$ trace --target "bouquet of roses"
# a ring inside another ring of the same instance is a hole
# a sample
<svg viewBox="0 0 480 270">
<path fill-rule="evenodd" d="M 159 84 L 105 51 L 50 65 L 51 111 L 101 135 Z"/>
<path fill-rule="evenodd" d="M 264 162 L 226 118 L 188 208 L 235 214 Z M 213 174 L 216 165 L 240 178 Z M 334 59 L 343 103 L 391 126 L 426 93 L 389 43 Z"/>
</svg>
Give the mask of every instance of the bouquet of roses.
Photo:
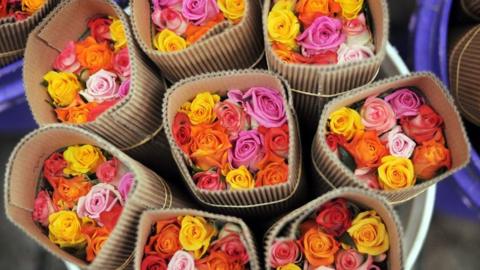
<svg viewBox="0 0 480 270">
<path fill-rule="evenodd" d="M 198 93 L 192 101 L 184 103 L 175 115 L 172 126 L 172 131 L 175 142 L 185 155 L 187 160 L 190 164 L 192 176 L 198 188 L 208 190 L 248 190 L 257 187 L 282 184 L 288 181 L 289 131 L 285 106 L 280 92 L 264 87 L 251 87 L 245 92 L 235 89 L 229 90 L 224 97 L 208 92 Z"/>
<path fill-rule="evenodd" d="M 240 22 L 244 14 L 245 5 L 244 0 L 203 0 L 199 1 L 195 0 L 152 0 L 152 5 L 153 11 L 151 17 L 156 33 L 153 39 L 153 44 L 156 49 L 161 52 L 172 52 L 182 50 L 201 39 L 210 30 L 220 24 L 224 23 L 228 25 L 228 23 L 237 24 Z"/>
<path fill-rule="evenodd" d="M 271 43 L 272 48 L 276 55 L 284 61 L 291 63 L 316 64 L 337 64 L 371 58 L 375 53 L 372 36 L 368 22 L 368 5 L 362 0 L 277 0 L 272 7 L 267 18 L 268 37 Z"/>
<path fill-rule="evenodd" d="M 266 260 L 270 269 L 287 270 L 316 269 L 323 269 L 327 270 L 334 269 L 342 270 L 357 269 L 387 269 L 387 252 L 390 247 L 389 233 L 384 222 L 375 210 L 368 210 L 355 203 L 344 198 L 335 198 L 323 204 L 301 222 L 295 232 L 295 238 L 276 237 L 269 248 Z"/>
<path fill-rule="evenodd" d="M 34 203 L 34 209 L 31 218 L 40 226 L 51 241 L 74 256 L 89 262 L 93 261 L 114 228 L 135 181 L 133 173 L 128 171 L 117 159 L 105 151 L 93 145 L 86 144 L 82 145 L 73 145 L 57 151 L 49 156 L 43 163 L 43 173 L 39 182 L 39 190 Z"/>
<path fill-rule="evenodd" d="M 17 22 L 28 17 L 34 13 L 42 7 L 47 0 L 0 0 L 0 19 L 13 16 Z"/>
<path fill-rule="evenodd" d="M 98 16 L 87 21 L 88 29 L 79 41 L 68 41 L 66 46 L 56 58 L 52 66 L 53 70 L 45 74 L 43 84 L 47 89 L 48 94 L 51 99 L 50 102 L 54 108 L 58 120 L 62 122 L 79 124 L 95 120 L 98 116 L 127 95 L 129 91 L 131 70 L 125 30 L 121 20 L 112 17 Z"/>
<path fill-rule="evenodd" d="M 388 91 L 378 96 L 371 96 L 366 99 L 351 106 L 339 108 L 330 114 L 329 119 L 326 138 L 328 146 L 334 151 L 343 163 L 361 180 L 366 182 L 370 188 L 389 190 L 396 190 L 413 186 L 418 181 L 425 181 L 433 178 L 451 168 L 451 156 L 444 135 L 444 128 L 443 119 L 428 103 L 425 97 L 414 87 L 404 87 Z"/>
</svg>

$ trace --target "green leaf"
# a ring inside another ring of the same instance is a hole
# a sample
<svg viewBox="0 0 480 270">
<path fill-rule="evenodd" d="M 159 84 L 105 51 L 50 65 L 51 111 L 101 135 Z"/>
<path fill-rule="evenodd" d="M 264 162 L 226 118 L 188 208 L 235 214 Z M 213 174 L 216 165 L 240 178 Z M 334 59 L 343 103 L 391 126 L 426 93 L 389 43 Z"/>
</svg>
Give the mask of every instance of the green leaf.
<svg viewBox="0 0 480 270">
<path fill-rule="evenodd" d="M 48 82 L 45 80 L 44 80 L 40 83 L 43 87 L 47 88 L 48 86 Z"/>
<path fill-rule="evenodd" d="M 352 237 L 346 232 L 339 237 L 339 241 L 344 244 L 349 245 L 351 247 L 356 249 L 356 246 L 354 241 Z"/>
<path fill-rule="evenodd" d="M 348 207 L 352 214 L 352 217 L 355 217 L 361 212 L 363 211 L 355 204 L 351 202 L 348 202 Z"/>
<path fill-rule="evenodd" d="M 339 146 L 338 145 L 339 158 L 342 163 L 348 168 L 352 171 L 354 171 L 356 168 L 356 164 L 353 158 L 343 147 Z"/>
</svg>

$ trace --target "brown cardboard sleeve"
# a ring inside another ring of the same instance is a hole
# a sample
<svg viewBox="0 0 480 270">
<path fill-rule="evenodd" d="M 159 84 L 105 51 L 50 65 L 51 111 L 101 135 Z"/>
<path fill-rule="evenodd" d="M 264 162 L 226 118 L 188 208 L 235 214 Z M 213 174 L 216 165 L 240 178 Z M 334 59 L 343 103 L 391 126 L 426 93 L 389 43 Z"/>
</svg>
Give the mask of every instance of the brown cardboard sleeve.
<svg viewBox="0 0 480 270">
<path fill-rule="evenodd" d="M 460 5 L 463 12 L 466 15 L 472 19 L 473 19 L 476 21 L 480 21 L 480 0 L 460 0 Z"/>
<path fill-rule="evenodd" d="M 411 199 L 417 196 L 423 192 L 429 187 L 446 178 L 458 170 L 466 166 L 470 159 L 470 145 L 462 121 L 451 96 L 443 84 L 432 73 L 414 73 L 407 75 L 394 77 L 358 88 L 329 102 L 325 107 L 322 113 L 317 131 L 312 146 L 312 159 L 314 170 L 319 176 L 317 181 L 325 181 L 329 186 L 336 187 L 351 186 L 364 188 L 368 188 L 365 183 L 357 179 L 351 171 L 345 166 L 341 162 L 338 158 L 329 148 L 326 143 L 325 137 L 327 132 L 326 128 L 329 115 L 334 111 L 342 107 L 349 106 L 356 102 L 363 100 L 370 96 L 380 94 L 391 89 L 413 86 L 417 87 L 423 94 L 426 98 L 429 104 L 444 120 L 444 131 L 446 142 L 452 158 L 452 168 L 446 172 L 430 180 L 419 182 L 415 185 L 411 187 L 393 191 L 375 190 L 376 193 L 386 197 L 393 204 L 401 203 Z"/>
<path fill-rule="evenodd" d="M 140 218 L 137 230 L 137 238 L 135 250 L 134 269 L 139 270 L 141 269 L 141 264 L 144 253 L 144 248 L 147 243 L 151 231 L 151 227 L 158 221 L 180 216 L 190 215 L 203 217 L 207 219 L 216 220 L 236 224 L 242 229 L 241 239 L 244 240 L 249 257 L 250 270 L 261 270 L 255 243 L 253 236 L 248 226 L 240 219 L 235 217 L 220 215 L 192 209 L 169 209 L 167 210 L 150 210 L 144 211 Z"/>
<path fill-rule="evenodd" d="M 367 60 L 353 62 L 342 64 L 326 65 L 293 64 L 282 61 L 273 51 L 268 37 L 267 20 L 273 1 L 269 0 L 265 0 L 263 7 L 263 33 L 265 44 L 265 52 L 269 69 L 274 71 L 285 77 L 293 89 L 294 104 L 298 114 L 300 122 L 307 124 L 313 122 L 317 122 L 323 106 L 328 98 L 336 96 L 346 91 L 365 84 L 372 81 L 376 76 L 379 70 L 381 64 L 385 56 L 385 49 L 388 39 L 389 27 L 388 23 L 389 19 L 387 5 L 385 0 L 367 0 L 373 22 L 371 26 L 375 48 L 375 55 Z"/>
<path fill-rule="evenodd" d="M 384 198 L 370 191 L 356 188 L 340 188 L 325 194 L 284 216 L 273 225 L 267 232 L 264 238 L 264 266 L 267 270 L 272 269 L 269 265 L 269 251 L 275 239 L 280 237 L 290 239 L 295 239 L 295 233 L 302 221 L 314 213 L 325 203 L 333 199 L 342 198 L 354 203 L 363 208 L 370 210 L 375 210 L 382 219 L 386 226 L 389 237 L 390 248 L 387 254 L 387 261 L 388 269 L 393 270 L 399 270 L 403 269 L 403 230 L 399 218 L 393 209 Z"/>
<path fill-rule="evenodd" d="M 272 216 L 291 207 L 301 198 L 301 194 L 304 190 L 304 182 L 302 178 L 302 161 L 301 148 L 297 121 L 290 97 L 291 93 L 288 85 L 284 80 L 270 72 L 259 70 L 235 70 L 201 75 L 180 81 L 171 87 L 167 92 L 164 99 L 164 109 L 165 129 L 171 148 L 172 153 L 186 183 L 196 199 L 204 205 L 216 211 L 246 216 L 255 216 L 262 215 Z M 188 165 L 185 160 L 183 153 L 177 145 L 172 135 L 172 124 L 175 114 L 184 102 L 192 100 L 196 94 L 205 91 L 211 91 L 224 96 L 229 89 L 238 89 L 245 91 L 254 86 L 261 86 L 278 90 L 284 98 L 284 105 L 286 109 L 289 126 L 290 141 L 289 146 L 288 166 L 289 174 L 287 182 L 279 185 L 255 188 L 250 190 L 220 191 L 209 191 L 198 189 L 192 179 Z"/>
<path fill-rule="evenodd" d="M 104 112 L 95 121 L 77 125 L 77 126 L 99 134 L 117 147 L 138 159 L 143 161 L 152 159 L 151 154 L 162 155 L 161 160 L 174 162 L 168 149 L 168 144 L 162 129 L 161 99 L 165 91 L 164 81 L 155 69 L 149 66 L 151 64 L 141 52 L 132 37 L 127 17 L 118 5 L 112 0 L 65 0 L 44 20 L 33 30 L 28 40 L 25 55 L 23 74 L 27 100 L 37 123 L 41 126 L 58 122 L 53 109 L 45 100 L 49 100 L 46 89 L 40 84 L 43 80 L 43 76 L 50 70 L 55 58 L 69 40 L 77 41 L 87 28 L 86 23 L 90 17 L 102 14 L 117 17 L 123 22 L 126 34 L 131 66 L 131 81 L 129 95 Z"/>
<path fill-rule="evenodd" d="M 260 1 L 256 0 L 245 0 L 245 14 L 241 22 L 236 25 L 231 25 L 228 27 L 222 27 L 209 32 L 210 37 L 204 38 L 200 41 L 196 42 L 185 49 L 177 52 L 165 53 L 160 52 L 153 47 L 153 28 L 151 20 L 151 0 L 131 0 L 130 3 L 132 10 L 131 20 L 134 34 L 143 51 L 149 56 L 162 71 L 165 77 L 169 80 L 173 82 L 192 76 L 204 73 L 233 69 L 237 69 L 248 68 L 254 65 L 258 59 L 262 57 L 263 47 L 260 16 L 261 12 Z"/>
<path fill-rule="evenodd" d="M 135 242 L 136 228 L 141 212 L 148 208 L 187 207 L 187 203 L 173 196 L 168 186 L 162 178 L 125 154 L 108 142 L 95 134 L 76 127 L 70 127 L 65 125 L 53 124 L 39 129 L 29 134 L 20 141 L 13 151 L 7 165 L 5 177 L 5 208 L 7 217 L 30 237 L 51 253 L 63 260 L 74 263 L 83 268 L 94 269 L 120 269 L 125 267 L 132 261 Z M 107 151 L 117 158 L 130 171 L 134 173 L 136 181 L 122 212 L 121 216 L 102 249 L 93 262 L 89 264 L 71 255 L 54 244 L 32 220 L 32 212 L 38 183 L 43 163 L 51 154 L 63 147 L 77 144 L 90 144 L 95 145 Z"/>
</svg>

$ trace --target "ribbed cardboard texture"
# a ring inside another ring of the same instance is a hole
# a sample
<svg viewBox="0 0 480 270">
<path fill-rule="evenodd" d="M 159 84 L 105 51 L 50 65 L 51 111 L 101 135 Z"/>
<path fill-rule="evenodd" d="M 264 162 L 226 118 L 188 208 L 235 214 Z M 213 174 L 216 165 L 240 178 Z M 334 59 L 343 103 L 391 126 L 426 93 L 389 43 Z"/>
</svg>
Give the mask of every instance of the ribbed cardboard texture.
<svg viewBox="0 0 480 270">
<path fill-rule="evenodd" d="M 43 81 L 43 76 L 50 70 L 55 58 L 69 40 L 77 41 L 87 28 L 86 23 L 90 17 L 101 14 L 117 17 L 122 20 L 126 34 L 131 66 L 131 82 L 129 95 L 110 108 L 93 121 L 76 126 L 92 131 L 102 136 L 117 147 L 140 160 L 160 160 L 174 164 L 168 149 L 168 144 L 162 129 L 161 99 L 165 91 L 164 81 L 155 69 L 149 66 L 150 62 L 146 59 L 134 41 L 132 37 L 127 17 L 119 6 L 112 0 L 65 0 L 39 25 L 32 32 L 28 40 L 25 55 L 23 74 L 27 100 L 37 123 L 41 126 L 58 122 L 53 109 L 45 100 L 49 100 L 47 89 L 39 84 Z"/>
<path fill-rule="evenodd" d="M 444 131 L 446 142 L 452 158 L 452 168 L 446 172 L 428 181 L 419 182 L 412 187 L 392 191 L 374 190 L 374 192 L 387 198 L 393 204 L 401 203 L 411 199 L 417 196 L 433 185 L 446 178 L 465 166 L 470 161 L 470 145 L 462 121 L 451 96 L 443 84 L 432 73 L 414 73 L 407 75 L 394 77 L 369 85 L 354 90 L 329 102 L 325 107 L 322 113 L 317 131 L 312 146 L 312 159 L 314 170 L 318 175 L 317 181 L 324 181 L 329 185 L 333 187 L 353 186 L 354 187 L 368 188 L 366 184 L 355 177 L 352 171 L 349 170 L 329 148 L 325 140 L 327 123 L 329 115 L 334 111 L 342 107 L 351 105 L 356 102 L 363 100 L 370 96 L 382 93 L 391 89 L 412 86 L 416 86 L 423 94 L 426 98 L 429 104 L 444 120 Z"/>
<path fill-rule="evenodd" d="M 167 92 L 164 99 L 164 107 L 165 131 L 170 144 L 172 153 L 186 183 L 196 199 L 204 205 L 215 211 L 246 216 L 256 216 L 263 215 L 272 216 L 291 207 L 301 198 L 301 194 L 304 190 L 304 182 L 302 178 L 302 160 L 300 140 L 297 123 L 290 97 L 291 93 L 288 84 L 282 79 L 272 73 L 260 70 L 235 70 L 201 75 L 180 81 L 171 87 Z M 286 109 L 289 126 L 289 138 L 290 136 L 288 163 L 289 176 L 287 182 L 279 185 L 255 188 L 251 190 L 219 191 L 205 191 L 197 188 L 190 174 L 188 165 L 185 161 L 183 153 L 177 145 L 172 135 L 172 125 L 175 114 L 184 102 L 192 100 L 196 94 L 205 91 L 210 91 L 224 96 L 229 89 L 238 89 L 245 91 L 254 86 L 262 86 L 278 90 L 284 98 L 284 105 Z"/>
<path fill-rule="evenodd" d="M 459 30 L 458 38 L 452 42 L 453 48 L 451 51 L 449 61 L 449 75 L 451 92 L 462 115 L 475 124 L 480 126 L 480 109 L 478 105 L 480 102 L 480 97 L 478 79 L 480 76 L 480 25 L 475 25 L 467 28 Z"/>
<path fill-rule="evenodd" d="M 388 265 L 388 269 L 393 270 L 398 270 L 403 269 L 403 230 L 399 218 L 394 210 L 385 199 L 372 192 L 366 190 L 354 188 L 342 188 L 329 192 L 323 195 L 303 206 L 295 210 L 283 217 L 274 224 L 265 235 L 264 240 L 265 253 L 264 256 L 264 269 L 270 270 L 268 259 L 270 249 L 275 239 L 280 236 L 295 240 L 295 232 L 303 220 L 318 210 L 322 205 L 331 200 L 337 198 L 343 198 L 356 204 L 363 208 L 370 210 L 375 210 L 382 219 L 387 229 L 389 236 L 390 248 L 387 254 Z M 288 235 L 279 235 L 284 231 Z"/>
<path fill-rule="evenodd" d="M 480 0 L 460 0 L 460 3 L 463 13 L 472 19 L 477 20 L 475 21 L 480 21 Z"/>
<path fill-rule="evenodd" d="M 196 42 L 185 49 L 177 52 L 163 53 L 156 50 L 153 46 L 152 37 L 154 36 L 151 18 L 151 0 L 131 0 L 130 5 L 132 10 L 131 19 L 134 34 L 142 49 L 155 63 L 162 71 L 164 76 L 172 82 L 192 76 L 204 73 L 233 69 L 239 69 L 252 67 L 262 56 L 263 48 L 261 20 L 259 20 L 261 12 L 260 4 L 258 0 L 245 0 L 245 13 L 241 22 L 235 25 L 231 25 L 227 28 L 223 27 L 216 27 L 208 33 L 209 37 Z"/>
<path fill-rule="evenodd" d="M 6 18 L 0 19 L 0 67 L 7 65 L 22 56 L 26 43 L 28 35 L 37 24 L 61 1 L 59 0 L 47 0 L 43 6 L 36 12 L 24 20 L 16 22 L 14 18 Z"/>
<path fill-rule="evenodd" d="M 249 255 L 249 265 L 251 270 L 261 270 L 255 243 L 253 236 L 248 226 L 241 219 L 234 217 L 215 214 L 192 209 L 170 209 L 168 210 L 149 210 L 144 212 L 141 216 L 137 231 L 137 238 L 135 252 L 134 269 L 139 270 L 141 269 L 141 264 L 144 253 L 144 248 L 150 235 L 152 225 L 153 225 L 158 221 L 180 216 L 190 215 L 203 217 L 207 219 L 224 221 L 238 225 L 242 230 L 241 238 L 244 240 L 245 247 Z"/>
<path fill-rule="evenodd" d="M 334 97 L 344 92 L 372 81 L 376 76 L 379 70 L 381 64 L 385 56 L 385 50 L 388 39 L 389 27 L 388 23 L 389 21 L 387 5 L 385 0 L 367 0 L 370 10 L 373 23 L 370 27 L 372 31 L 375 48 L 375 55 L 367 60 L 357 61 L 343 64 L 329 65 L 294 64 L 283 62 L 275 53 L 272 48 L 268 37 L 267 18 L 273 4 L 272 0 L 265 0 L 263 7 L 263 34 L 265 42 L 265 52 L 269 69 L 274 71 L 286 78 L 292 88 L 295 107 L 301 123 L 309 124 L 317 122 L 322 109 L 325 103 L 329 98 Z"/>
<path fill-rule="evenodd" d="M 169 187 L 162 178 L 136 161 L 129 157 L 107 141 L 96 135 L 79 128 L 56 124 L 41 128 L 29 134 L 20 141 L 13 151 L 7 165 L 5 177 L 5 208 L 7 217 L 30 237 L 51 253 L 63 260 L 74 263 L 83 268 L 94 269 L 121 269 L 127 266 L 133 258 L 133 251 L 135 243 L 136 228 L 141 212 L 148 208 L 158 208 L 185 207 L 189 205 L 177 197 L 173 197 Z M 91 144 L 99 147 L 107 151 L 117 158 L 128 170 L 134 173 L 136 181 L 122 212 L 117 224 L 100 252 L 92 263 L 88 264 L 64 251 L 53 243 L 49 239 L 33 221 L 32 216 L 38 183 L 44 161 L 53 153 L 61 148 L 77 144 Z"/>
</svg>

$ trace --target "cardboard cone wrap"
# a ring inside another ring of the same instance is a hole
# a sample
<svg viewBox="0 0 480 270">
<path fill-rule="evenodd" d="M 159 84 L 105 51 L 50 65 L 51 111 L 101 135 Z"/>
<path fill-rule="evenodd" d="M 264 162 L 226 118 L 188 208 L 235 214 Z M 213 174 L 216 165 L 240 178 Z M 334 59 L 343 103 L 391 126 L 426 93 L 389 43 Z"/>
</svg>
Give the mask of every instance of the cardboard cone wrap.
<svg viewBox="0 0 480 270">
<path fill-rule="evenodd" d="M 301 122 L 309 123 L 318 121 L 321 110 L 324 104 L 329 98 L 334 97 L 344 92 L 372 81 L 376 76 L 379 70 L 381 64 L 385 56 L 385 48 L 388 40 L 389 26 L 389 21 L 387 5 L 385 0 L 368 0 L 369 9 L 373 20 L 370 24 L 370 28 L 372 32 L 375 48 L 375 55 L 365 60 L 352 62 L 343 64 L 327 65 L 313 65 L 307 64 L 287 63 L 281 60 L 273 50 L 268 37 L 267 18 L 274 1 L 266 0 L 263 6 L 263 33 L 265 44 L 265 53 L 269 69 L 274 71 L 286 78 L 292 88 L 295 107 Z"/>
<path fill-rule="evenodd" d="M 469 17 L 477 21 L 480 21 L 480 0 L 460 0 L 461 7 L 464 13 Z"/>
<path fill-rule="evenodd" d="M 133 30 L 136 38 L 144 52 L 149 56 L 162 71 L 164 76 L 169 80 L 173 82 L 192 76 L 204 73 L 233 69 L 249 68 L 256 64 L 263 55 L 263 44 L 261 30 L 261 20 L 259 20 L 261 12 L 260 1 L 256 0 L 245 0 L 245 12 L 240 24 L 216 27 L 206 34 L 210 37 L 204 37 L 183 50 L 169 53 L 163 53 L 157 50 L 153 47 L 152 36 L 153 27 L 151 20 L 151 0 L 131 0 L 130 5 L 132 9 L 132 13 L 131 18 Z"/>
<path fill-rule="evenodd" d="M 290 96 L 290 90 L 288 84 L 281 78 L 269 72 L 260 70 L 235 70 L 201 75 L 180 81 L 171 87 L 167 92 L 164 99 L 164 110 L 165 128 L 173 156 L 183 176 L 186 183 L 196 199 L 206 206 L 212 209 L 226 213 L 254 216 L 264 215 L 272 216 L 290 207 L 299 199 L 305 183 L 302 179 L 302 161 L 300 140 L 296 118 Z M 173 138 L 172 125 L 175 114 L 184 102 L 192 100 L 196 94 L 205 91 L 216 92 L 221 96 L 226 94 L 227 90 L 234 88 L 244 91 L 253 86 L 263 86 L 279 91 L 284 98 L 284 104 L 286 111 L 289 130 L 288 179 L 286 183 L 273 186 L 265 186 L 249 190 L 217 191 L 208 191 L 197 188 L 191 176 L 189 167 L 182 152 Z"/>
<path fill-rule="evenodd" d="M 28 235 L 51 253 L 62 259 L 76 264 L 83 268 L 94 269 L 121 269 L 127 266 L 133 258 L 133 251 L 135 240 L 136 227 L 138 223 L 138 219 L 142 211 L 148 208 L 158 208 L 185 207 L 187 204 L 173 196 L 168 186 L 161 177 L 129 157 L 107 141 L 96 135 L 79 128 L 56 124 L 41 128 L 29 134 L 21 140 L 12 153 L 6 168 L 5 181 L 5 208 L 7 217 Z M 121 215 L 114 229 L 93 262 L 88 265 L 83 261 L 66 252 L 53 243 L 32 220 L 32 213 L 36 196 L 38 182 L 40 177 L 43 163 L 51 154 L 61 148 L 77 144 L 92 144 L 109 152 L 134 174 L 136 180 L 128 199 L 125 204 Z"/>
<path fill-rule="evenodd" d="M 23 54 L 28 35 L 37 24 L 61 1 L 59 0 L 46 0 L 43 6 L 33 14 L 24 20 L 18 21 L 11 17 L 4 18 L 0 19 L 0 68 L 21 57 Z"/>
<path fill-rule="evenodd" d="M 141 265 L 144 253 L 144 248 L 147 242 L 151 232 L 151 227 L 158 221 L 180 216 L 190 215 L 203 217 L 212 220 L 217 220 L 234 224 L 238 226 L 242 229 L 241 238 L 244 242 L 244 244 L 249 256 L 249 265 L 251 270 L 260 270 L 260 263 L 257 254 L 255 242 L 252 234 L 248 226 L 240 219 L 235 217 L 220 215 L 192 209 L 169 209 L 167 210 L 152 210 L 144 211 L 140 218 L 137 230 L 137 238 L 135 250 L 134 269 L 138 270 L 142 269 Z"/>
<path fill-rule="evenodd" d="M 430 106 L 443 118 L 444 124 L 444 133 L 447 147 L 450 151 L 452 161 L 452 165 L 451 169 L 432 179 L 426 181 L 422 181 L 411 187 L 392 191 L 375 190 L 376 193 L 386 197 L 393 204 L 401 203 L 416 197 L 428 188 L 451 175 L 458 170 L 466 166 L 470 159 L 470 146 L 463 123 L 450 95 L 444 85 L 431 73 L 412 73 L 414 74 L 393 77 L 379 82 L 356 89 L 347 94 L 330 101 L 325 107 L 322 113 L 319 124 L 312 146 L 312 158 L 314 170 L 319 176 L 318 181 L 324 181 L 333 188 L 337 187 L 350 186 L 368 188 L 366 184 L 355 177 L 352 171 L 350 171 L 330 149 L 327 144 L 325 139 L 326 135 L 326 128 L 329 116 L 334 111 L 345 106 L 347 107 L 370 96 L 382 93 L 391 89 L 404 87 L 415 86 L 422 92 Z"/>
<path fill-rule="evenodd" d="M 284 216 L 273 225 L 267 232 L 264 238 L 264 266 L 266 270 L 272 269 L 269 264 L 269 253 L 275 239 L 279 237 L 283 237 L 289 239 L 295 239 L 295 233 L 298 229 L 299 225 L 310 215 L 314 213 L 324 204 L 332 199 L 343 198 L 367 210 L 375 210 L 381 218 L 385 225 L 389 236 L 390 247 L 387 256 L 387 261 L 388 269 L 393 270 L 398 270 L 403 269 L 403 231 L 402 226 L 398 217 L 394 210 L 385 199 L 370 191 L 354 188 L 340 188 L 325 194 Z"/>
</svg>

